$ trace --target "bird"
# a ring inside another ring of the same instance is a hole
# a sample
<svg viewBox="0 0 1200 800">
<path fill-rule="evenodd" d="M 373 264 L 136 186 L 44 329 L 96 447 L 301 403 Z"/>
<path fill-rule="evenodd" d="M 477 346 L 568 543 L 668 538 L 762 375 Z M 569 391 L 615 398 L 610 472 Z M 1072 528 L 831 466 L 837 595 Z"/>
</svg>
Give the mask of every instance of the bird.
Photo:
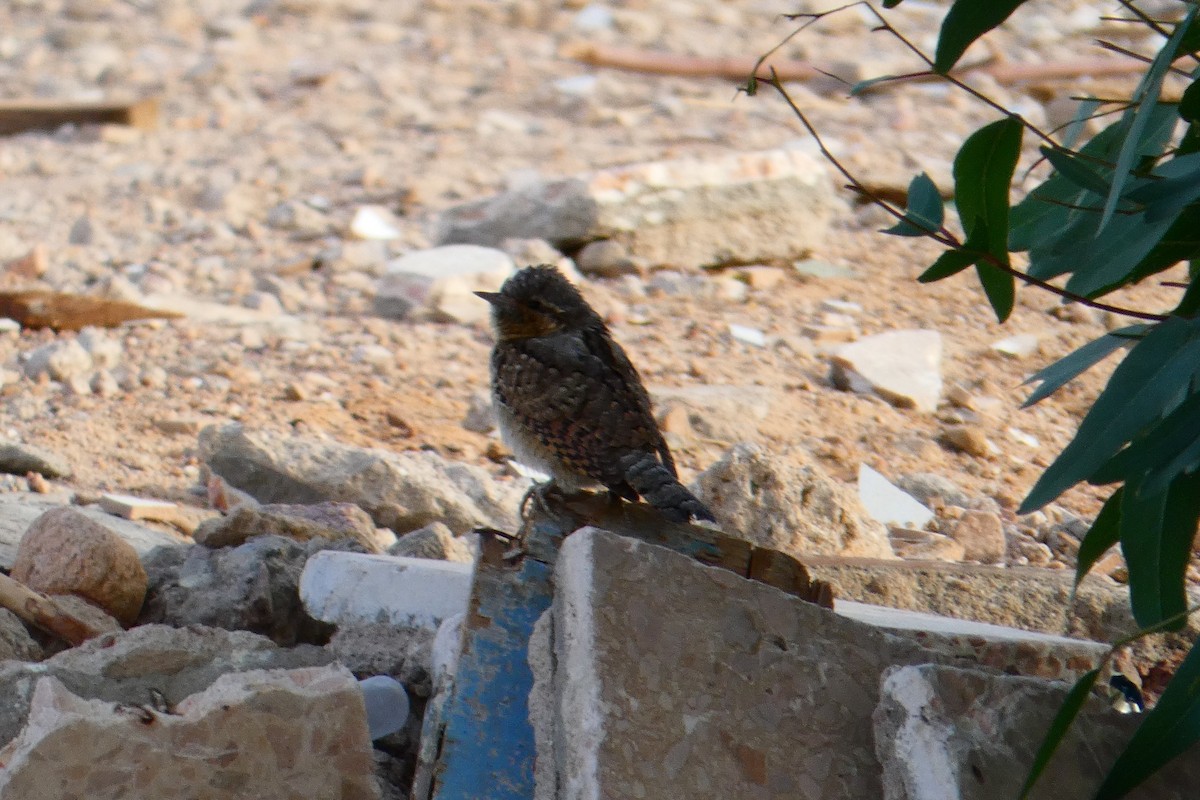
<svg viewBox="0 0 1200 800">
<path fill-rule="evenodd" d="M 707 507 L 680 483 L 674 459 L 652 413 L 651 400 L 636 369 L 603 320 L 572 283 L 552 264 L 523 267 L 506 279 L 498 292 L 475 292 L 491 305 L 491 319 L 496 341 L 490 359 L 491 387 L 500 434 L 518 461 L 551 477 L 536 489 L 536 498 L 544 501 L 546 492 L 556 489 L 565 495 L 600 486 L 612 497 L 631 501 L 644 500 L 668 521 L 715 520 Z"/>
</svg>

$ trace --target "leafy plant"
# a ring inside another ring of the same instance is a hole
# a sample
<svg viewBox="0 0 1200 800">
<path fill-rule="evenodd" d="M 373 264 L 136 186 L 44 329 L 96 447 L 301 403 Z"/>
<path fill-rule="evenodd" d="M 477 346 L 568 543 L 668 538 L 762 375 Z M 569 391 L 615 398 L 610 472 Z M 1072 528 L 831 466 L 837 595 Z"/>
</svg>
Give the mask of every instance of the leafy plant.
<svg viewBox="0 0 1200 800">
<path fill-rule="evenodd" d="M 1065 449 L 1040 477 L 1018 510 L 1023 514 L 1041 508 L 1081 481 L 1115 488 L 1080 545 L 1076 584 L 1109 548 L 1119 543 L 1128 567 L 1133 615 L 1144 632 L 1182 628 L 1188 614 L 1185 576 L 1200 515 L 1200 205 L 1200 27 L 1197 0 L 1178 0 L 1178 12 L 1169 20 L 1154 19 L 1131 0 L 1118 0 L 1131 21 L 1159 33 L 1164 43 L 1146 62 L 1139 84 L 1127 102 L 1080 97 L 1080 116 L 1061 132 L 1043 132 L 959 80 L 952 71 L 969 46 L 1025 5 L 1026 0 L 955 0 L 944 18 L 933 59 L 911 44 L 872 4 L 861 3 L 878 21 L 878 29 L 893 35 L 927 65 L 923 72 L 864 81 L 851 91 L 867 91 L 883 82 L 939 75 L 998 111 L 1001 117 L 967 137 L 953 162 L 954 198 L 961 235 L 948 227 L 941 192 L 925 173 L 911 180 L 904 210 L 875 195 L 827 150 L 819 134 L 776 77 L 751 79 L 748 91 L 764 80 L 780 93 L 852 190 L 887 210 L 898 222 L 883 233 L 930 238 L 946 248 L 918 280 L 939 281 L 973 266 L 999 322 L 1011 315 L 1017 282 L 1140 321 L 1100 337 L 1031 376 L 1039 384 L 1025 405 L 1037 403 L 1120 349 L 1127 352 Z M 1098 800 L 1118 799 L 1200 739 L 1200 648 L 1194 647 L 1095 795 Z M 1189 262 L 1188 281 L 1175 284 L 1181 291 L 1174 308 L 1158 311 L 1117 306 L 1100 299 L 1182 263 Z M 1086 699 L 1100 671 L 1094 669 L 1074 685 L 1033 763 L 1022 797 L 1028 794 Z M 1052 174 L 1014 206 L 1008 201 L 1024 137 L 1035 137 Z M 1117 119 L 1077 149 L 1074 145 L 1086 119 L 1117 111 Z M 1191 81 L 1177 102 L 1163 99 L 1163 84 L 1171 73 Z M 1028 253 L 1028 268 L 1013 267 L 1012 252 Z M 794 15 L 810 25 L 825 14 Z M 883 0 L 887 9 L 903 0 Z"/>
</svg>

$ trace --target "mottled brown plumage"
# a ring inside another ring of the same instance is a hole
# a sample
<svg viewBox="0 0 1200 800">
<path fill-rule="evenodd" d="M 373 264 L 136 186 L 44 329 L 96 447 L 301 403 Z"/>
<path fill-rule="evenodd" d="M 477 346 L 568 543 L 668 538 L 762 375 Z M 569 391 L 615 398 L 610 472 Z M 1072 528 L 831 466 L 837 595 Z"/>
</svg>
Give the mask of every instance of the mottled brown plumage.
<svg viewBox="0 0 1200 800">
<path fill-rule="evenodd" d="M 637 372 L 600 317 L 561 273 L 549 265 L 524 268 L 507 280 L 499 293 L 477 293 L 491 304 L 497 341 L 491 357 L 492 389 L 502 435 L 520 462 L 549 474 L 552 482 L 566 492 L 597 484 L 630 501 L 642 498 L 670 520 L 713 519 L 709 510 L 679 483 L 673 458 L 652 416 L 650 399 Z"/>
</svg>

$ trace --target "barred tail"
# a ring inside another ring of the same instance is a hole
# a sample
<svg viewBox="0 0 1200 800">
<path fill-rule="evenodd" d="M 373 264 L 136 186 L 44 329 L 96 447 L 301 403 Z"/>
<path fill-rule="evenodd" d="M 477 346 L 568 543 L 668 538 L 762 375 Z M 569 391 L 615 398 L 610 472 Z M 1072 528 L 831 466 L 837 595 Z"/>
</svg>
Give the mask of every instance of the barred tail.
<svg viewBox="0 0 1200 800">
<path fill-rule="evenodd" d="M 693 519 L 714 521 L 714 517 L 708 509 L 680 483 L 674 474 L 652 453 L 637 453 L 623 458 L 621 462 L 625 480 L 632 489 L 671 522 L 685 523 Z"/>
</svg>

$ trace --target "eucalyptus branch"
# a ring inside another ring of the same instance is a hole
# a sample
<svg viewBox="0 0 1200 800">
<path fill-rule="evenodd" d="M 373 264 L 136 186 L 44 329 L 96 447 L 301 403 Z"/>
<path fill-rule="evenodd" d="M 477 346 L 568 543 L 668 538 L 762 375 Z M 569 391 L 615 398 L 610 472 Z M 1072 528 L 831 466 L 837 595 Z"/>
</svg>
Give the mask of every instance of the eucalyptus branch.
<svg viewBox="0 0 1200 800">
<path fill-rule="evenodd" d="M 794 114 L 817 144 L 820 153 L 848 182 L 851 189 L 885 211 L 899 221 L 907 219 L 906 213 L 885 200 L 867 186 L 829 150 L 818 131 L 792 97 L 776 73 L 772 70 L 769 83 L 781 96 Z M 1025 283 L 1039 288 L 1073 302 L 1096 309 L 1138 319 L 1157 322 L 1167 319 L 1166 315 L 1151 313 L 1105 303 L 1054 285 L 1015 268 L 992 253 L 978 252 L 979 259 Z M 944 226 L 934 229 L 924 226 L 918 221 L 909 219 L 909 223 L 922 230 L 927 237 L 946 247 L 957 250 L 965 250 L 963 243 L 954 233 Z"/>
</svg>

